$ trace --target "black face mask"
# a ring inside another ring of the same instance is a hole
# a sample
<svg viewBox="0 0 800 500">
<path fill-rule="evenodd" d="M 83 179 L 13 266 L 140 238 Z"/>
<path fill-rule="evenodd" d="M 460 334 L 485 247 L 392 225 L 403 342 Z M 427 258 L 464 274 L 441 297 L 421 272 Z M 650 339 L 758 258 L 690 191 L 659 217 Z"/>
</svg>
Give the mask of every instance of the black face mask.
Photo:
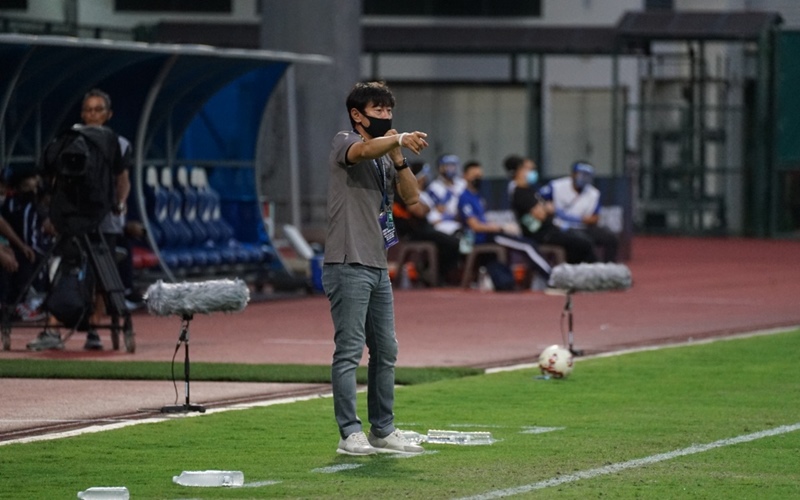
<svg viewBox="0 0 800 500">
<path fill-rule="evenodd" d="M 477 191 L 481 191 L 480 190 L 482 183 L 482 178 L 479 177 L 474 179 L 471 182 L 472 187 Z"/>
<path fill-rule="evenodd" d="M 364 127 L 364 129 L 372 138 L 381 137 L 385 135 L 392 127 L 392 119 L 386 119 L 368 116 L 367 117 L 371 123 L 368 127 Z"/>
</svg>

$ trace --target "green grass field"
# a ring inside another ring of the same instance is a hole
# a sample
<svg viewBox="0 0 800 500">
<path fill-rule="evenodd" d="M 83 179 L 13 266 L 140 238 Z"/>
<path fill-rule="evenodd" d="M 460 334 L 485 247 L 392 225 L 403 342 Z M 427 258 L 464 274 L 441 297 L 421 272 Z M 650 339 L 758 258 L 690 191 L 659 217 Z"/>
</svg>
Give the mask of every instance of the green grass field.
<svg viewBox="0 0 800 500">
<path fill-rule="evenodd" d="M 800 498 L 800 386 L 797 354 L 800 350 L 800 331 L 578 361 L 572 376 L 565 380 L 540 380 L 532 369 L 448 379 L 399 388 L 395 398 L 398 427 L 423 433 L 430 429 L 491 431 L 497 442 L 487 446 L 426 445 L 426 454 L 409 458 L 340 456 L 334 452 L 338 440 L 330 398 L 184 418 L 50 441 L 0 446 L 0 499 L 75 498 L 76 493 L 91 486 L 127 486 L 133 499 L 222 498 L 488 498 L 515 493 L 517 498 Z M 172 483 L 172 477 L 184 470 L 241 469 L 250 488 L 187 488 Z M 361 417 L 366 420 L 365 400 L 361 395 Z M 774 435 L 753 434 L 778 428 Z M 543 428 L 557 429 L 535 434 Z"/>
</svg>

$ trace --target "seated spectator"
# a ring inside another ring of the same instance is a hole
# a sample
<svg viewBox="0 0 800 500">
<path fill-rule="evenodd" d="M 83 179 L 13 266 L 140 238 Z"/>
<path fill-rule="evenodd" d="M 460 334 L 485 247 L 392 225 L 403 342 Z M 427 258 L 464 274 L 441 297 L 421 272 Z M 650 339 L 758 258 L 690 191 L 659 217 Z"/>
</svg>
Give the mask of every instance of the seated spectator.
<svg viewBox="0 0 800 500">
<path fill-rule="evenodd" d="M 13 250 L 10 246 L 6 238 L 2 236 L 0 243 L 0 269 L 5 277 L 9 274 L 17 271 L 19 265 L 17 261 Z"/>
<path fill-rule="evenodd" d="M 441 155 L 437 161 L 438 177 L 431 182 L 426 191 L 433 203 L 427 217 L 431 225 L 437 230 L 446 234 L 453 235 L 461 229 L 461 224 L 458 219 L 458 200 L 466 185 L 459 172 L 461 165 L 459 157 L 451 154 Z"/>
<path fill-rule="evenodd" d="M 503 225 L 487 222 L 485 212 L 484 203 L 480 196 L 480 190 L 483 174 L 481 164 L 473 163 L 465 167 L 464 176 L 467 186 L 459 199 L 459 213 L 464 225 L 464 231 L 467 238 L 472 240 L 476 244 L 488 243 L 492 242 L 510 249 L 521 251 L 528 257 L 545 281 L 549 278 L 552 266 L 536 250 L 532 242 L 519 236 L 519 229 L 516 224 Z"/>
<path fill-rule="evenodd" d="M 593 242 L 586 234 L 572 230 L 564 230 L 554 225 L 552 220 L 555 210 L 552 202 L 544 201 L 538 194 L 536 186 L 538 179 L 538 172 L 537 167 L 533 161 L 527 158 L 514 156 L 507 158 L 505 165 L 507 169 L 513 173 L 512 180 L 511 205 L 521 229 L 523 236 L 541 244 L 547 244 L 559 246 L 564 249 L 567 262 L 573 264 L 583 262 L 596 262 Z"/>
<path fill-rule="evenodd" d="M 460 258 L 458 237 L 438 231 L 429 223 L 427 217 L 434 204 L 431 198 L 425 191 L 430 181 L 431 174 L 429 165 L 420 162 L 411 164 L 412 171 L 416 176 L 419 186 L 420 194 L 418 203 L 407 206 L 399 195 L 394 197 L 393 213 L 399 238 L 414 241 L 430 241 L 436 245 L 438 252 L 438 259 L 439 279 L 441 283 L 455 282 Z"/>
<path fill-rule="evenodd" d="M 511 154 L 504 159 L 503 164 L 509 178 L 509 181 L 507 187 L 507 194 L 510 202 L 514 191 L 517 186 L 515 182 L 515 177 L 520 167 L 524 165 L 531 172 L 528 184 L 533 187 L 538 189 L 538 169 L 534 162 L 529 158 L 523 157 L 515 154 Z"/>
<path fill-rule="evenodd" d="M 544 200 L 552 202 L 555 210 L 553 223 L 563 230 L 574 230 L 586 234 L 594 244 L 603 249 L 603 258 L 605 262 L 616 262 L 618 243 L 617 236 L 607 228 L 598 226 L 601 196 L 599 190 L 592 185 L 594 174 L 594 167 L 585 161 L 579 161 L 573 164 L 571 175 L 555 179 L 540 189 L 540 194 Z"/>
<path fill-rule="evenodd" d="M 35 321 L 43 318 L 44 314 L 39 310 L 48 285 L 46 270 L 42 269 L 38 276 L 34 275 L 50 243 L 50 238 L 44 234 L 42 227 L 43 219 L 39 205 L 38 192 L 40 178 L 35 169 L 12 168 L 7 174 L 10 190 L 0 208 L 2 219 L 0 230 L 14 245 L 14 256 L 18 267 L 9 278 L 4 303 L 20 301 L 15 307 L 16 316 L 22 321 Z"/>
</svg>

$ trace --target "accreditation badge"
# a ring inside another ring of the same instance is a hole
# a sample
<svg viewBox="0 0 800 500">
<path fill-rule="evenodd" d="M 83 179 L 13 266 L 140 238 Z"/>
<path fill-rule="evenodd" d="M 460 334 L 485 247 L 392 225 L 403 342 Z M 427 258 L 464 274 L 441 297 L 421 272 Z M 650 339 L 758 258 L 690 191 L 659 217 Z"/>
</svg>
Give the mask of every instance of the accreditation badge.
<svg viewBox="0 0 800 500">
<path fill-rule="evenodd" d="M 384 241 L 385 249 L 388 249 L 399 242 L 396 232 L 392 213 L 383 211 L 379 215 L 379 221 Z"/>
</svg>

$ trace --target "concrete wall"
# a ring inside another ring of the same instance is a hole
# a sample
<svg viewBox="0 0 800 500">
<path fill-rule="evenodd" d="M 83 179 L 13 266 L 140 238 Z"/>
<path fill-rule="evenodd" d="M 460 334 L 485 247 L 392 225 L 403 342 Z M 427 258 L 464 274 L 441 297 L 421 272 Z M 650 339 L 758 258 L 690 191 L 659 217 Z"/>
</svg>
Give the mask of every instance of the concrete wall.
<svg viewBox="0 0 800 500">
<path fill-rule="evenodd" d="M 4 12 L 11 16 L 58 22 L 66 21 L 66 14 L 70 8 L 70 4 L 74 2 L 77 7 L 77 19 L 80 24 L 129 28 L 141 24 L 151 24 L 161 21 L 182 20 L 223 22 L 227 20 L 239 22 L 258 21 L 257 4 L 259 0 L 232 0 L 232 10 L 231 14 L 207 13 L 181 13 L 169 12 L 147 13 L 122 13 L 114 11 L 114 0 L 28 0 L 28 11 L 9 10 Z"/>
<path fill-rule="evenodd" d="M 270 14 L 262 18 L 262 48 L 328 55 L 334 59 L 334 64 L 328 66 L 314 65 L 296 65 L 296 87 L 300 182 L 303 201 L 301 222 L 305 226 L 324 226 L 328 173 L 328 158 L 332 138 L 340 130 L 350 128 L 345 102 L 346 96 L 358 79 L 361 44 L 360 17 L 361 1 L 351 0 L 264 0 L 264 11 Z M 272 178 L 263 179 L 266 194 L 277 204 L 278 224 L 289 221 L 287 211 L 289 200 L 287 189 L 289 185 L 288 148 L 286 133 L 286 115 L 274 113 L 268 117 L 267 130 L 271 131 L 264 138 L 265 143 L 260 149 L 267 152 L 265 170 L 274 174 Z M 287 97 L 285 91 L 272 97 L 270 106 L 283 106 Z"/>
</svg>

